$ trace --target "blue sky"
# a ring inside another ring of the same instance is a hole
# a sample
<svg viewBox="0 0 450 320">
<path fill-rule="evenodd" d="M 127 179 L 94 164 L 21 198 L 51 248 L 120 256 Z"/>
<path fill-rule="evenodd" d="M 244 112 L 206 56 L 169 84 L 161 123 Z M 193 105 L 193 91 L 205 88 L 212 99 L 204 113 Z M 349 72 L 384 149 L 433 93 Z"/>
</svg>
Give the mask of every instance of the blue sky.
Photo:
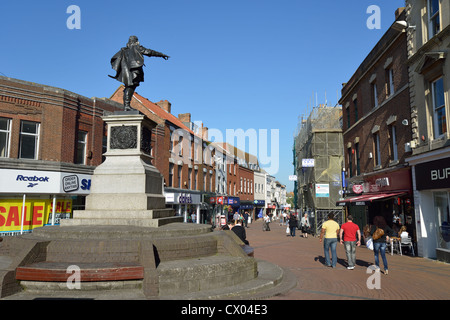
<svg viewBox="0 0 450 320">
<path fill-rule="evenodd" d="M 62 88 L 89 97 L 110 97 L 120 84 L 106 75 L 114 73 L 110 65 L 110 58 L 127 43 L 129 35 L 137 35 L 143 46 L 165 53 L 171 57 L 168 61 L 158 58 L 146 58 L 145 80 L 136 91 L 152 101 L 170 100 L 173 115 L 190 112 L 194 121 L 202 121 L 205 126 L 218 130 L 226 137 L 226 130 L 268 130 L 268 139 L 276 129 L 279 134 L 279 146 L 269 143 L 269 159 L 272 148 L 279 150 L 279 163 L 268 169 L 289 191 L 293 191 L 293 183 L 288 181 L 288 176 L 293 174 L 292 157 L 293 136 L 300 116 L 309 114 L 307 108 L 316 103 L 337 104 L 342 84 L 347 82 L 361 62 L 394 21 L 396 8 L 404 6 L 404 0 L 329 0 L 315 1 L 293 0 L 176 0 L 109 1 L 61 0 L 23 1 L 3 1 L 0 5 L 0 29 L 2 39 L 0 50 L 0 75 Z M 68 29 L 66 23 L 71 14 L 66 12 L 69 5 L 77 5 L 81 11 L 81 29 Z M 381 29 L 368 29 L 366 22 L 371 16 L 366 9 L 373 4 L 380 8 Z M 258 144 L 264 139 L 258 136 Z"/>
</svg>

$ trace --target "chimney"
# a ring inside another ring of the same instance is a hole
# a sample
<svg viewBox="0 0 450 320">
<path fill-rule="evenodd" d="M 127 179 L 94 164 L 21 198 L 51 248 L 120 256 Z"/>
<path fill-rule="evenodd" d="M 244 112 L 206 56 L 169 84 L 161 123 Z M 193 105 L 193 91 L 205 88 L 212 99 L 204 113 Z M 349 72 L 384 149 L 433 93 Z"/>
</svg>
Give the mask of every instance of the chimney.
<svg viewBox="0 0 450 320">
<path fill-rule="evenodd" d="M 169 101 L 165 100 L 162 100 L 156 103 L 156 105 L 157 105 L 166 111 L 166 112 L 171 113 L 171 103 Z"/>
<path fill-rule="evenodd" d="M 405 9 L 405 7 L 402 7 L 398 8 L 395 12 L 395 19 L 396 21 Z"/>
<path fill-rule="evenodd" d="M 191 121 L 191 114 L 189 113 L 185 113 L 183 114 L 178 114 L 178 117 L 181 122 L 186 123 L 190 123 Z"/>
<path fill-rule="evenodd" d="M 202 127 L 202 139 L 207 141 L 208 139 L 208 128 L 206 127 Z"/>
</svg>

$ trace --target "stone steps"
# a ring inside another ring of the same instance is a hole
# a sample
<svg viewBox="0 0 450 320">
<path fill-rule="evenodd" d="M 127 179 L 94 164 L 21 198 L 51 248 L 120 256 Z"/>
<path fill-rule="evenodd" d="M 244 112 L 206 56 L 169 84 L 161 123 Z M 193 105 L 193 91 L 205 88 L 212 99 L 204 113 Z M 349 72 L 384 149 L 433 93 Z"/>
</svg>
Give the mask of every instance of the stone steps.
<svg viewBox="0 0 450 320">
<path fill-rule="evenodd" d="M 248 255 L 242 250 L 241 243 L 234 233 L 225 231 L 212 232 L 207 226 L 179 223 L 175 223 L 159 228 L 145 228 L 134 226 L 113 226 L 45 227 L 36 229 L 33 233 L 21 236 L 24 247 L 22 257 L 10 266 L 14 282 L 26 289 L 19 292 L 24 300 L 32 296 L 40 298 L 51 297 L 79 298 L 104 297 L 111 296 L 112 299 L 126 290 L 132 299 L 171 299 L 177 297 L 181 299 L 216 299 L 239 296 L 251 296 L 271 289 L 274 295 L 284 278 L 282 270 L 277 267 L 268 268 Z M 66 269 L 73 264 L 80 267 L 81 290 L 70 290 L 66 283 L 71 274 Z M 9 251 L 4 248 L 5 253 Z"/>
<path fill-rule="evenodd" d="M 106 218 L 92 218 L 62 219 L 61 222 L 61 226 L 131 226 L 146 227 L 155 228 L 166 225 L 172 223 L 183 222 L 184 217 L 178 216 L 173 216 L 171 217 L 167 217 L 154 219 L 150 218 L 144 219 L 136 219 L 118 218 L 114 219 Z"/>
<path fill-rule="evenodd" d="M 258 277 L 248 281 L 228 286 L 221 285 L 216 288 L 208 289 L 202 291 L 168 295 L 160 295 L 159 299 L 164 300 L 222 300 L 226 299 L 239 300 L 265 299 L 288 292 L 297 285 L 297 280 L 293 274 L 269 262 L 258 260 Z M 218 280 L 219 283 L 224 284 L 221 280 Z"/>
<path fill-rule="evenodd" d="M 173 209 L 169 208 L 165 208 L 163 209 L 141 210 L 109 210 L 106 212 L 102 210 L 83 210 L 75 211 L 73 217 L 75 219 L 106 219 L 104 218 L 113 219 L 124 219 L 125 216 L 128 219 L 156 219 L 160 218 L 173 217 L 174 213 Z"/>
<path fill-rule="evenodd" d="M 138 280 L 120 281 L 85 282 L 81 284 L 80 290 L 68 290 L 66 282 L 47 282 L 21 281 L 21 284 L 27 289 L 20 293 L 5 299 L 21 300 L 72 299 L 107 300 L 216 300 L 232 299 L 233 300 L 244 300 L 265 299 L 282 294 L 286 293 L 297 285 L 296 277 L 290 272 L 269 262 L 258 260 L 258 277 L 252 280 L 230 286 L 224 286 L 203 291 L 168 295 L 162 295 L 153 298 L 145 297 L 142 293 L 142 281 Z"/>
<path fill-rule="evenodd" d="M 157 271 L 159 278 L 159 296 L 167 296 L 181 294 L 198 293 L 205 290 L 217 289 L 234 285 L 252 280 L 257 276 L 257 266 L 254 258 L 238 257 L 217 255 L 213 256 L 184 260 L 175 260 L 163 262 L 158 266 Z"/>
</svg>

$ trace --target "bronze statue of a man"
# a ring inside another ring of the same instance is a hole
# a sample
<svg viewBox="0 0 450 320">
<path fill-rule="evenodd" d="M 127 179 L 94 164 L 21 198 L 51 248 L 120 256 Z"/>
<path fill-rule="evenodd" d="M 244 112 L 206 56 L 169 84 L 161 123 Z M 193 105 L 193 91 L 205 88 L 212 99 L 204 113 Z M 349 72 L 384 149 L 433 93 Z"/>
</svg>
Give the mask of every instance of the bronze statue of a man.
<svg viewBox="0 0 450 320">
<path fill-rule="evenodd" d="M 123 48 L 111 58 L 111 66 L 116 72 L 116 76 L 109 76 L 123 83 L 125 87 L 123 98 L 125 110 L 127 111 L 131 109 L 130 103 L 135 90 L 144 79 L 144 74 L 143 69 L 144 63 L 144 59 L 143 55 L 151 57 L 161 57 L 167 60 L 169 56 L 159 52 L 141 46 L 136 36 L 130 36 L 127 46 Z"/>
</svg>

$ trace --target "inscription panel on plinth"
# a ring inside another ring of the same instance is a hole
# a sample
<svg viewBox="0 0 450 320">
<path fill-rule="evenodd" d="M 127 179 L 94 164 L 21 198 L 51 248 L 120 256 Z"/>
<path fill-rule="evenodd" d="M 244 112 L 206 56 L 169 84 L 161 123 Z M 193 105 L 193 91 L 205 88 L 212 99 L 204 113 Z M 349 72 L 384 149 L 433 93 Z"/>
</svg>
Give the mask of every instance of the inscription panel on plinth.
<svg viewBox="0 0 450 320">
<path fill-rule="evenodd" d="M 128 126 L 122 125 L 124 126 L 112 126 L 111 128 L 110 149 L 137 149 L 137 133 L 138 129 L 137 126 Z"/>
</svg>

